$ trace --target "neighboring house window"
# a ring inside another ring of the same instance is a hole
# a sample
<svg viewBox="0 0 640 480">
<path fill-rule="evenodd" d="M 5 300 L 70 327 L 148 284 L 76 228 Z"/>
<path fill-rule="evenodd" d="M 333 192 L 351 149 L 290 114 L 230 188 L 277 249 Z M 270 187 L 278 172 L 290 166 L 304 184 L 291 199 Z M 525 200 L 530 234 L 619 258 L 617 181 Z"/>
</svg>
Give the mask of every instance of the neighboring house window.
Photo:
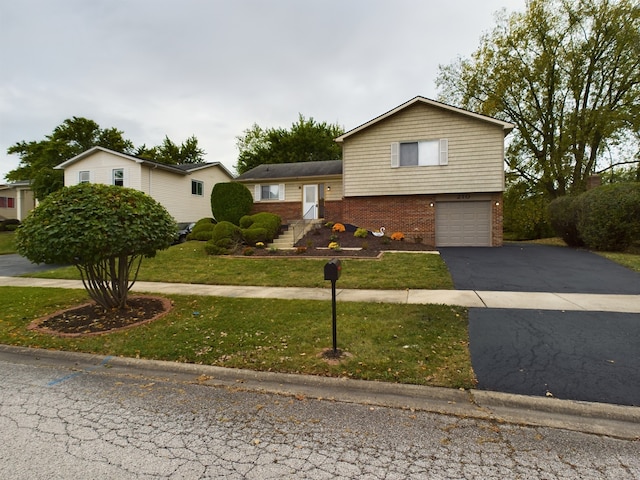
<svg viewBox="0 0 640 480">
<path fill-rule="evenodd" d="M 284 200 L 285 196 L 285 188 L 284 184 L 272 184 L 268 185 L 256 185 L 255 188 L 254 197 L 255 201 L 268 200 Z"/>
<path fill-rule="evenodd" d="M 124 186 L 124 169 L 120 168 L 121 169 L 113 169 L 112 172 L 112 181 L 113 185 L 120 186 Z"/>
<path fill-rule="evenodd" d="M 90 175 L 89 171 L 80 171 L 79 174 L 79 183 L 89 183 L 90 181 Z"/>
<path fill-rule="evenodd" d="M 0 197 L 0 208 L 15 208 L 15 198 L 13 197 Z"/>
<path fill-rule="evenodd" d="M 202 181 L 192 180 L 191 183 L 191 191 L 192 195 L 201 196 L 203 196 L 204 192 L 204 185 Z"/>
<path fill-rule="evenodd" d="M 410 166 L 423 166 L 448 165 L 448 139 L 439 139 L 439 140 L 393 143 L 391 145 L 391 168 Z"/>
</svg>

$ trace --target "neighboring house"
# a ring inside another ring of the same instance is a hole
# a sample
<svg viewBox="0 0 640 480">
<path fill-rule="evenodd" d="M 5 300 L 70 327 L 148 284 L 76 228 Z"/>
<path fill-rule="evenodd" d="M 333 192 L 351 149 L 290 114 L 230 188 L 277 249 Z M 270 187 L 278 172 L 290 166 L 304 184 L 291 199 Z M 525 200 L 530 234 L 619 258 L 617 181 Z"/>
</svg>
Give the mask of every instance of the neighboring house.
<svg viewBox="0 0 640 480">
<path fill-rule="evenodd" d="M 512 124 L 420 97 L 415 98 L 338 137 L 335 141 L 343 145 L 343 162 L 310 162 L 306 170 L 303 163 L 260 166 L 236 178 L 253 192 L 256 212 L 266 210 L 280 214 L 285 222 L 304 217 L 339 221 L 376 231 L 383 225 L 387 233 L 402 232 L 409 241 L 418 236 L 427 244 L 438 246 L 502 246 L 502 194 L 504 190 L 504 137 L 514 128 Z M 315 167 L 334 164 L 330 175 L 323 174 Z"/>
<path fill-rule="evenodd" d="M 0 219 L 16 219 L 22 221 L 35 206 L 35 198 L 32 190 L 31 190 L 29 181 L 23 181 L 0 185 Z"/>
<path fill-rule="evenodd" d="M 149 195 L 164 206 L 177 222 L 193 222 L 205 217 L 211 217 L 211 192 L 216 183 L 232 181 L 233 175 L 219 162 L 211 163 L 168 165 L 121 153 L 101 147 L 94 147 L 62 163 L 55 168 L 64 170 L 64 185 L 70 186 L 85 182 L 117 185 L 137 189 Z"/>
</svg>

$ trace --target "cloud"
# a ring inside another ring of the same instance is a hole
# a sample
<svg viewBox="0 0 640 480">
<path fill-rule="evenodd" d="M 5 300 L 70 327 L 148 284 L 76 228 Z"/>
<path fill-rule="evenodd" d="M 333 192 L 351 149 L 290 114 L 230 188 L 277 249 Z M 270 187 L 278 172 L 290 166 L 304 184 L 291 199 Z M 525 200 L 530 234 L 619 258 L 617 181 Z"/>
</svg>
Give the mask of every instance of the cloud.
<svg viewBox="0 0 640 480">
<path fill-rule="evenodd" d="M 436 96 L 434 82 L 438 65 L 452 62 L 458 55 L 467 56 L 477 47 L 480 35 L 492 27 L 494 11 L 502 7 L 523 8 L 521 0 L 455 0 L 442 5 L 416 0 L 327 0 L 319 3 L 294 0 L 250 0 L 222 1 L 190 0 L 56 0 L 24 0 L 0 5 L 0 65 L 0 179 L 18 164 L 18 157 L 5 155 L 8 147 L 20 141 L 41 140 L 68 117 L 83 116 L 96 121 L 102 128 L 117 127 L 137 145 L 158 146 L 166 135 L 177 143 L 195 134 L 210 161 L 220 161 L 232 169 L 237 159 L 235 139 L 254 123 L 267 127 L 289 127 L 300 114 L 351 129 L 417 95 Z"/>
</svg>

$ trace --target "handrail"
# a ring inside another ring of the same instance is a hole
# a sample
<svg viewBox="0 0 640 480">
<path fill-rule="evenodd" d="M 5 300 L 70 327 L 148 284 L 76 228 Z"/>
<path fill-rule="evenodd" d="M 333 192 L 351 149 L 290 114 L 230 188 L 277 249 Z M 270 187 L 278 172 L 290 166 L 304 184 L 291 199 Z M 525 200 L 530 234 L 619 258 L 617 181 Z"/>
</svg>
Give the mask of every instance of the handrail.
<svg viewBox="0 0 640 480">
<path fill-rule="evenodd" d="M 312 218 L 304 218 L 311 215 L 312 210 L 316 208 L 315 204 L 304 213 L 303 218 L 293 221 L 290 226 L 292 230 L 293 234 L 293 246 L 303 237 L 306 232 L 306 227 L 316 219 Z"/>
</svg>

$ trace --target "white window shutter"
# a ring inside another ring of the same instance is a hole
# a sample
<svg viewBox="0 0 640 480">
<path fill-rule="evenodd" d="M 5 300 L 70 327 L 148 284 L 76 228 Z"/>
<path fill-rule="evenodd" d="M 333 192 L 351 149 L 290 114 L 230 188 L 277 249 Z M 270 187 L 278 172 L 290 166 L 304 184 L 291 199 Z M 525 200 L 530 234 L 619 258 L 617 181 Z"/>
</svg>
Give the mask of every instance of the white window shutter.
<svg viewBox="0 0 640 480">
<path fill-rule="evenodd" d="M 254 186 L 254 201 L 256 201 L 256 202 L 261 200 L 261 186 L 258 184 Z"/>
<path fill-rule="evenodd" d="M 391 168 L 398 168 L 399 166 L 399 143 L 397 142 L 393 142 L 395 143 L 391 143 Z"/>
<path fill-rule="evenodd" d="M 279 200 L 285 200 L 285 185 L 283 184 L 279 184 L 278 192 Z"/>
<path fill-rule="evenodd" d="M 440 139 L 440 145 L 439 164 L 442 165 L 448 165 L 448 139 Z"/>
</svg>

